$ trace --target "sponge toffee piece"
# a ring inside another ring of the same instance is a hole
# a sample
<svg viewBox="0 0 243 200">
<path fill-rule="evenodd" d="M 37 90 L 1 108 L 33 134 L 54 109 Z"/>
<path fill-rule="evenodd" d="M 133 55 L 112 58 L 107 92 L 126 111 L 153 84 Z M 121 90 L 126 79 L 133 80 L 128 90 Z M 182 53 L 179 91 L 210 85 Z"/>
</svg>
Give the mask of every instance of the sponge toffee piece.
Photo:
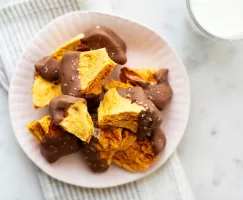
<svg viewBox="0 0 243 200">
<path fill-rule="evenodd" d="M 102 48 L 106 48 L 107 51 L 111 59 L 115 62 L 119 64 L 125 64 L 127 60 L 126 53 L 126 45 L 124 41 L 115 33 L 110 29 L 106 27 L 102 27 L 98 26 L 97 27 L 90 29 L 84 33 L 84 37 L 82 39 L 82 43 L 85 44 L 88 49 L 93 50 Z"/>
<path fill-rule="evenodd" d="M 138 103 L 136 104 L 141 105 L 145 108 L 144 110 L 140 112 L 138 120 L 138 125 L 137 136 L 138 138 L 142 138 L 151 133 L 152 130 L 158 127 L 159 127 L 162 122 L 162 119 L 161 114 L 157 108 L 154 105 L 146 96 L 142 88 L 140 87 L 134 87 L 130 88 L 117 88 L 117 91 L 122 97 L 127 98 L 131 100 L 131 103 Z"/>
<path fill-rule="evenodd" d="M 92 121 L 91 117 L 88 112 L 87 108 L 87 104 L 85 99 L 70 96 L 66 95 L 63 95 L 56 98 L 52 99 L 49 106 L 49 110 L 52 120 L 55 124 L 60 125 L 63 129 L 81 139 L 82 141 L 89 142 L 94 131 L 93 121 Z"/>
<path fill-rule="evenodd" d="M 59 78 L 59 72 L 60 62 L 54 58 L 50 56 L 46 56 L 41 59 L 35 64 L 35 69 L 38 74 L 44 79 L 51 82 L 53 81 L 57 81 Z"/>
<path fill-rule="evenodd" d="M 159 110 L 163 110 L 167 103 L 168 103 L 172 96 L 172 90 L 168 81 L 168 69 L 156 69 L 144 68 L 134 69 L 126 67 L 121 68 L 120 78 L 123 83 L 128 83 L 134 86 L 139 86 L 143 88 L 146 94 L 146 95 L 154 104 Z"/>
<path fill-rule="evenodd" d="M 62 59 L 60 67 L 59 74 L 62 92 L 63 94 L 78 97 L 93 98 L 99 95 L 102 91 L 102 86 L 104 82 L 104 79 L 108 77 L 111 73 L 115 67 L 115 63 L 109 57 L 105 48 L 102 49 L 94 50 L 93 51 L 79 52 L 76 51 L 65 53 Z"/>
<path fill-rule="evenodd" d="M 41 118 L 43 119 L 33 121 L 28 124 L 28 128 L 31 133 L 36 139 L 40 145 L 41 152 L 42 154 L 48 162 L 52 163 L 56 161 L 61 157 L 75 152 L 79 150 L 80 148 L 80 140 L 76 137 L 63 130 L 60 126 L 55 125 L 51 120 L 50 116 L 48 115 Z"/>
</svg>

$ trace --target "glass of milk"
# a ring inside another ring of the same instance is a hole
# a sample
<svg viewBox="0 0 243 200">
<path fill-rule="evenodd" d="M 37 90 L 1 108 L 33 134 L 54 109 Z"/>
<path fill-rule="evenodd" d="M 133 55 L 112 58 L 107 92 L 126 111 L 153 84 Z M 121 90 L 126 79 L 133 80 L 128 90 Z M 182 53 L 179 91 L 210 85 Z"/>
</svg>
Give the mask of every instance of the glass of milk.
<svg viewBox="0 0 243 200">
<path fill-rule="evenodd" d="M 243 39 L 243 0 L 186 0 L 189 13 L 192 20 L 198 29 L 203 33 L 210 37 L 215 39 L 231 41 Z"/>
</svg>

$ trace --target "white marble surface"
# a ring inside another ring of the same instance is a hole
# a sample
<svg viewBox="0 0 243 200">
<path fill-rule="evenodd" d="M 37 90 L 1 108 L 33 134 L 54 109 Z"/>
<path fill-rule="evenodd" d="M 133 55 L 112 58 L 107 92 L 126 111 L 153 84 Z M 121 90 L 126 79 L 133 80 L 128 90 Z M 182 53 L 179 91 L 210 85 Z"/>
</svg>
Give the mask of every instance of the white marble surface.
<svg viewBox="0 0 243 200">
<path fill-rule="evenodd" d="M 243 55 L 242 57 L 243 47 L 239 44 L 232 44 L 220 43 L 199 35 L 192 29 L 188 22 L 185 0 L 111 0 L 112 7 L 115 12 L 145 23 L 167 38 L 183 61 L 187 69 L 191 83 L 191 113 L 189 123 L 184 137 L 178 149 L 181 160 L 196 198 L 199 200 L 243 200 L 243 192 L 242 188 L 243 182 L 243 147 L 242 143 L 243 139 L 243 129 L 241 116 L 243 112 L 243 80 L 242 76 L 243 72 Z M 39 200 L 43 199 L 39 186 L 37 178 L 37 169 L 25 156 L 19 147 L 15 140 L 9 120 L 8 111 L 7 95 L 1 88 L 0 93 L 0 165 L 1 169 L 0 176 L 0 186 L 1 190 L 0 199 L 9 200 L 21 200 L 32 199 Z M 0 0 L 0 5 L 6 3 L 19 1 L 21 0 Z"/>
</svg>

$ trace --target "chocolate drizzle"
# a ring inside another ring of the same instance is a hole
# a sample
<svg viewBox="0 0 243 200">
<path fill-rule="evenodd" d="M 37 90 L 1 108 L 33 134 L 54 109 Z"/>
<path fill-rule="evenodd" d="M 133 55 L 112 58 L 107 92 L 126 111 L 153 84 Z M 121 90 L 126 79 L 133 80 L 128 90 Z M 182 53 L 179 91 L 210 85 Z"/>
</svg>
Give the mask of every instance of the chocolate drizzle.
<svg viewBox="0 0 243 200">
<path fill-rule="evenodd" d="M 50 56 L 46 56 L 41 59 L 35 64 L 35 69 L 38 74 L 44 79 L 51 82 L 52 81 L 57 81 L 59 78 L 59 74 L 60 62 L 54 58 Z"/>
<path fill-rule="evenodd" d="M 166 142 L 166 138 L 164 133 L 161 128 L 157 128 L 153 130 L 152 134 L 152 138 L 151 138 L 153 150 L 155 154 L 156 155 L 157 155 L 165 148 Z"/>
<path fill-rule="evenodd" d="M 80 52 L 74 51 L 66 53 L 65 53 L 62 59 L 59 72 L 59 77 L 61 85 L 62 92 L 64 95 L 68 95 L 77 97 L 81 97 L 81 83 L 79 73 L 78 71 L 79 67 L 79 60 Z"/>
<path fill-rule="evenodd" d="M 84 44 L 86 45 L 89 50 L 94 50 L 102 48 L 106 48 L 107 51 L 110 58 L 115 62 L 119 64 L 125 64 L 127 60 L 126 55 L 126 45 L 123 40 L 110 29 L 105 27 L 101 27 L 97 26 L 98 27 L 90 29 L 84 33 L 84 38 L 81 39 Z"/>
<path fill-rule="evenodd" d="M 137 136 L 138 138 L 142 138 L 146 136 L 147 135 L 151 134 L 151 131 L 156 128 L 159 127 L 162 122 L 162 119 L 160 111 L 156 108 L 154 104 L 146 97 L 146 95 L 141 87 L 134 87 L 130 88 L 117 88 L 117 92 L 123 97 L 131 100 L 131 103 L 138 103 L 136 104 L 143 106 L 145 109 L 139 113 L 138 124 Z"/>
<path fill-rule="evenodd" d="M 56 161 L 61 157 L 78 151 L 80 148 L 80 140 L 74 136 L 68 133 L 69 132 L 64 132 L 60 135 L 54 138 L 49 138 L 43 141 L 41 141 L 40 146 L 41 152 L 48 162 L 52 163 Z"/>
<path fill-rule="evenodd" d="M 70 106 L 78 101 L 82 100 L 85 104 L 86 102 L 86 100 L 81 98 L 78 98 L 66 95 L 61 95 L 51 100 L 49 104 L 49 110 L 52 122 L 58 125 L 64 118 L 65 116 L 65 112 Z"/>
</svg>

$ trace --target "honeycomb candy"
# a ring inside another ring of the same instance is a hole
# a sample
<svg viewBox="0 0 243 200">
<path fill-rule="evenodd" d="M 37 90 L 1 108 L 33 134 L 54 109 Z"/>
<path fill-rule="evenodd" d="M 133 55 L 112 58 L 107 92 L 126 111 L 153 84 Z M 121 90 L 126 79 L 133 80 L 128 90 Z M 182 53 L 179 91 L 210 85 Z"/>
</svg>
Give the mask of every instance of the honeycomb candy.
<svg viewBox="0 0 243 200">
<path fill-rule="evenodd" d="M 116 151 L 121 150 L 123 150 L 127 148 L 136 140 L 136 136 L 134 134 L 127 130 L 123 130 L 120 128 L 105 128 L 107 129 L 103 129 L 99 130 L 99 134 L 95 136 L 94 135 L 89 143 L 83 143 L 82 146 L 82 151 L 87 162 L 92 171 L 97 172 L 102 172 L 106 170 L 109 166 L 111 163 L 112 157 Z"/>
<path fill-rule="evenodd" d="M 95 172 L 102 172 L 108 169 L 111 163 L 111 161 L 112 157 L 117 150 L 122 150 L 127 148 L 136 140 L 136 136 L 134 134 L 127 130 L 122 130 L 122 128 L 118 128 L 112 127 L 102 129 L 98 128 L 97 116 L 94 112 L 91 116 L 95 127 L 95 131 L 89 143 L 84 142 L 81 149 L 85 159 L 90 169 Z"/>
<path fill-rule="evenodd" d="M 131 85 L 135 86 L 139 86 L 143 87 L 147 97 L 150 99 L 159 110 L 163 110 L 167 103 L 168 103 L 172 96 L 172 90 L 168 81 L 168 69 L 152 69 L 144 68 L 134 69 L 126 67 L 125 67 L 121 69 L 120 78 L 122 82 L 131 84 Z"/>
<path fill-rule="evenodd" d="M 128 88 L 133 87 L 129 84 L 125 83 L 111 79 L 109 79 L 106 83 L 104 87 L 104 88 L 106 91 L 112 88 Z"/>
<path fill-rule="evenodd" d="M 109 76 L 115 67 L 115 63 L 111 60 L 106 51 L 105 48 L 101 49 L 90 51 L 79 53 L 81 52 L 69 52 L 64 54 L 61 64 L 59 73 L 60 75 L 60 81 L 63 94 L 77 97 L 92 98 L 96 96 L 102 92 L 103 80 Z"/>
<path fill-rule="evenodd" d="M 95 137 L 92 137 L 90 143 L 82 143 L 81 148 L 81 150 L 84 156 L 85 160 L 90 168 L 93 172 L 99 172 L 97 173 L 103 172 L 108 169 L 110 165 L 112 160 L 112 156 L 114 155 L 115 151 L 99 151 L 97 148 L 97 141 Z"/>
<path fill-rule="evenodd" d="M 156 78 L 155 78 L 154 74 L 160 70 L 158 69 L 140 68 L 132 68 L 124 67 L 121 69 L 120 76 L 120 80 L 125 83 L 128 83 L 134 86 L 141 86 L 141 83 L 147 83 L 147 82 L 151 84 L 156 84 L 157 82 Z"/>
<path fill-rule="evenodd" d="M 95 128 L 95 132 L 93 135 L 97 140 L 97 149 L 100 151 L 104 151 L 121 150 L 125 149 L 130 146 L 132 142 L 136 140 L 136 135 L 130 131 L 129 130 L 116 127 L 112 127 L 100 128 L 98 126 L 98 117 L 96 113 L 91 114 L 91 115 Z"/>
<path fill-rule="evenodd" d="M 129 146 L 129 147 L 123 150 L 117 151 L 113 156 L 112 161 L 116 164 L 128 170 L 129 171 L 141 171 L 146 169 L 156 160 L 156 156 L 164 150 L 166 143 L 166 138 L 164 133 L 161 128 L 157 128 L 152 131 L 152 136 L 141 140 L 133 140 L 133 141 Z"/>
<path fill-rule="evenodd" d="M 129 171 L 133 172 L 146 170 L 151 164 L 155 162 L 156 158 L 156 155 L 154 154 L 151 141 L 147 139 L 143 139 L 145 140 L 138 140 L 134 141 L 130 147 L 122 151 L 118 151 L 113 155 L 112 160 L 115 164 Z"/>
<path fill-rule="evenodd" d="M 59 61 L 61 61 L 64 54 L 71 51 L 82 51 L 87 50 L 87 48 L 85 44 L 83 44 L 81 39 L 84 37 L 84 34 L 82 33 L 76 36 L 66 43 L 54 51 L 51 55 L 51 56 Z"/>
<path fill-rule="evenodd" d="M 165 148 L 166 142 L 166 138 L 164 133 L 159 127 L 162 122 L 162 117 L 160 112 L 168 102 L 173 94 L 167 79 L 168 70 L 164 69 L 150 69 L 146 68 L 134 69 L 126 67 L 122 68 L 120 76 L 121 81 L 108 80 L 104 86 L 105 80 L 112 72 L 116 64 L 125 64 L 127 60 L 126 53 L 126 44 L 111 29 L 104 27 L 97 26 L 79 35 L 60 47 L 50 55 L 42 58 L 35 65 L 35 78 L 32 90 L 34 104 L 36 108 L 49 105 L 49 111 L 50 115 L 45 116 L 41 119 L 29 123 L 28 128 L 31 133 L 36 139 L 40 145 L 41 152 L 48 162 L 52 163 L 59 159 L 60 157 L 77 151 L 81 148 L 82 152 L 87 163 L 91 170 L 95 172 L 102 172 L 108 169 L 112 162 L 130 171 L 142 171 L 146 169 L 156 160 L 156 156 Z"/>
<path fill-rule="evenodd" d="M 123 150 L 129 147 L 136 139 L 136 138 L 135 134 L 128 130 L 120 128 L 104 128 L 106 129 L 101 129 L 99 135 L 98 139 L 97 148 L 100 151 L 108 151 L 119 150 Z"/>
<path fill-rule="evenodd" d="M 37 74 L 38 74 L 44 79 L 50 82 L 58 82 L 59 76 L 59 74 L 60 62 L 54 58 L 50 56 L 46 56 L 42 58 L 35 64 L 35 70 Z"/>
<path fill-rule="evenodd" d="M 109 151 L 118 149 L 122 140 L 122 128 L 118 128 L 112 127 L 111 128 L 107 128 L 101 129 L 99 130 L 99 134 L 97 138 L 98 140 L 97 145 L 97 149 L 100 151 Z"/>
<path fill-rule="evenodd" d="M 44 107 L 48 105 L 51 100 L 52 99 L 56 97 L 61 95 L 61 88 L 59 84 L 53 83 L 46 80 L 41 77 L 40 75 L 36 74 L 35 75 L 34 82 L 31 90 L 34 106 L 36 108 Z"/>
<path fill-rule="evenodd" d="M 127 60 L 126 53 L 126 45 L 122 39 L 115 33 L 110 29 L 106 27 L 102 27 L 98 26 L 85 31 L 85 32 L 78 35 L 60 47 L 54 52 L 50 55 L 60 61 L 61 60 L 64 53 L 71 51 L 83 51 L 94 50 L 102 48 L 106 48 L 111 59 L 115 61 L 116 63 L 121 64 L 125 64 Z"/>
<path fill-rule="evenodd" d="M 51 120 L 49 115 L 45 116 L 42 119 L 33 121 L 28 124 L 28 126 L 27 126 L 32 135 L 36 138 L 37 141 L 40 142 L 44 140 L 49 137 L 51 138 L 53 136 L 48 136 L 50 131 L 49 132 L 50 123 L 51 125 Z"/>
<path fill-rule="evenodd" d="M 132 104 L 130 99 L 127 99 L 123 97 L 117 92 L 116 88 L 112 88 L 104 95 L 104 99 L 100 102 L 100 105 L 98 109 L 98 120 L 99 126 L 112 126 L 126 128 L 136 133 L 138 128 L 138 119 L 139 115 L 144 109 L 144 107 L 136 104 Z"/>
<path fill-rule="evenodd" d="M 48 105 L 51 99 L 62 94 L 66 94 L 74 96 L 81 97 L 92 98 L 98 95 L 102 92 L 102 88 L 104 84 L 104 79 L 109 75 L 114 68 L 115 64 L 109 57 L 105 49 L 101 50 L 93 51 L 82 53 L 82 55 L 78 52 L 81 60 L 77 65 L 79 64 L 79 73 L 74 71 L 70 71 L 75 65 L 75 59 L 68 62 L 65 68 L 69 68 L 70 76 L 68 76 L 66 82 L 62 84 L 60 89 L 59 81 L 60 69 L 61 65 L 59 61 L 61 61 L 65 53 L 72 51 L 82 50 L 88 50 L 84 47 L 87 45 L 82 44 L 81 39 L 84 36 L 81 34 L 65 44 L 54 52 L 50 56 L 46 56 L 39 60 L 35 65 L 36 73 L 35 78 L 32 89 L 33 101 L 35 108 L 44 107 Z M 82 83 L 81 87 L 80 79 Z M 76 86 L 73 84 L 76 83 Z M 69 87 L 67 86 L 72 85 Z"/>
<path fill-rule="evenodd" d="M 112 126 L 124 128 L 128 129 L 137 134 L 139 138 L 143 137 L 153 129 L 159 126 L 162 121 L 161 114 L 157 108 L 153 104 L 146 96 L 142 88 L 138 87 L 133 87 L 131 88 L 113 88 L 107 91 L 103 99 L 100 103 L 98 110 L 98 122 L 99 126 L 103 127 L 108 126 Z"/>
<path fill-rule="evenodd" d="M 128 148 L 132 145 L 135 140 L 136 142 L 136 138 L 135 133 L 134 135 L 131 131 L 124 129 L 123 128 L 122 135 L 122 139 L 119 145 L 119 149 L 118 147 L 117 150 L 124 150 Z"/>
<path fill-rule="evenodd" d="M 86 45 L 82 44 L 81 39 L 84 35 L 83 34 L 79 34 L 68 42 L 60 47 L 54 52 L 49 56 L 46 56 L 40 59 L 35 65 L 36 74 L 35 77 L 32 89 L 33 100 L 34 106 L 35 108 L 44 107 L 48 105 L 51 99 L 56 97 L 62 94 L 61 90 L 61 86 L 58 84 L 59 78 L 59 74 L 60 62 L 64 54 L 70 51 L 85 50 L 85 46 Z M 97 95 L 97 88 L 90 92 L 92 92 Z M 52 82 L 55 81 L 55 83 Z"/>
<path fill-rule="evenodd" d="M 52 99 L 49 106 L 49 110 L 51 117 L 52 121 L 56 124 L 60 126 L 65 130 L 70 133 L 74 135 L 83 141 L 88 142 L 90 141 L 91 137 L 94 132 L 94 127 L 93 122 L 90 115 L 89 114 L 87 108 L 87 104 L 85 99 L 73 97 L 71 96 L 63 95 L 56 98 Z"/>
<path fill-rule="evenodd" d="M 56 161 L 61 157 L 78 151 L 80 147 L 79 139 L 65 131 L 60 127 L 53 124 L 49 115 L 47 115 L 42 118 L 42 119 L 30 122 L 28 125 L 28 128 L 31 133 L 36 139 L 40 145 L 41 152 L 42 154 L 48 162 L 52 163 Z"/>
<path fill-rule="evenodd" d="M 115 33 L 109 28 L 105 27 L 97 26 L 95 27 L 90 29 L 85 32 L 84 31 L 84 36 L 82 39 L 82 43 L 87 45 L 88 50 L 93 50 L 102 48 L 106 48 L 107 51 L 111 59 L 115 62 L 122 65 L 126 63 L 127 59 L 126 54 L 126 45 L 124 41 Z"/>
<path fill-rule="evenodd" d="M 104 171 L 108 169 L 111 163 L 112 156 L 114 155 L 115 151 L 113 148 L 117 148 L 117 143 L 120 139 L 119 134 L 120 136 L 121 129 L 118 128 L 110 129 L 101 130 L 96 128 L 96 130 L 94 134 L 89 143 L 84 142 L 81 147 L 81 150 L 84 155 L 85 160 L 92 171 L 95 172 L 99 173 Z M 114 134 L 114 137 L 111 136 Z"/>
</svg>

